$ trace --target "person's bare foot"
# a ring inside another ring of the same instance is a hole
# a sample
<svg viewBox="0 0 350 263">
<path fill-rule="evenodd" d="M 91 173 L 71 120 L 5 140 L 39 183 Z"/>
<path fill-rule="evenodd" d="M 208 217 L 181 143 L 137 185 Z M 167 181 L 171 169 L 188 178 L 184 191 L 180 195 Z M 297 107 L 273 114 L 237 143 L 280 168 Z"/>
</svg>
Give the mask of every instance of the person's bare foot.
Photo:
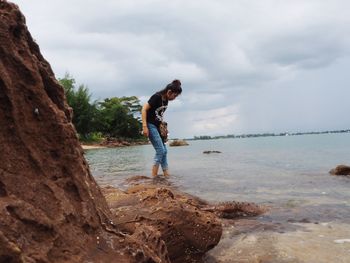
<svg viewBox="0 0 350 263">
<path fill-rule="evenodd" d="M 168 170 L 163 170 L 163 173 L 165 177 L 169 177 L 169 173 Z"/>
<path fill-rule="evenodd" d="M 155 165 L 152 167 L 152 176 L 155 177 L 158 175 L 158 170 L 159 166 Z"/>
</svg>

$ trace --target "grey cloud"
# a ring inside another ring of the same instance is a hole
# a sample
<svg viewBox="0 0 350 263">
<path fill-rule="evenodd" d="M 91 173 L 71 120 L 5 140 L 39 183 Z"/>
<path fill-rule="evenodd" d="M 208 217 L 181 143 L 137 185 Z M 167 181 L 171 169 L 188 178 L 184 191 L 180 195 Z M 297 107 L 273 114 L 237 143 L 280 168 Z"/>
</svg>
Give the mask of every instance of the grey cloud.
<svg viewBox="0 0 350 263">
<path fill-rule="evenodd" d="M 329 72 L 329 78 L 344 80 L 345 86 L 350 80 L 344 76 L 342 60 L 349 61 L 350 20 L 347 12 L 350 8 L 350 3 L 344 0 L 324 1 L 311 0 L 307 1 L 249 0 L 187 1 L 183 0 L 165 1 L 158 0 L 74 1 L 14 0 L 20 7 L 27 18 L 29 28 L 59 78 L 68 70 L 79 83 L 87 85 L 97 100 L 107 97 L 135 95 L 146 98 L 176 78 L 182 79 L 184 91 L 178 104 L 169 107 L 169 119 L 176 122 L 184 118 L 176 117 L 185 115 L 186 128 L 175 128 L 173 133 L 185 136 L 204 131 L 208 128 L 210 133 L 238 132 L 281 129 L 285 127 L 307 127 L 309 123 L 315 127 L 322 121 L 332 127 L 340 111 L 329 108 L 327 115 L 320 104 L 315 104 L 314 112 L 322 112 L 328 119 L 323 121 L 321 114 L 314 114 L 315 121 L 310 122 L 309 118 L 298 116 L 297 98 L 292 96 L 295 88 L 292 84 L 298 85 L 299 94 L 304 93 L 306 98 L 312 99 L 310 83 L 316 83 L 321 77 L 326 83 L 324 72 Z M 319 93 L 328 95 L 331 84 L 319 86 Z M 215 124 L 215 114 L 222 116 L 236 116 L 230 119 L 218 118 Z M 198 123 L 192 117 L 200 113 Z M 335 93 L 341 86 L 332 87 Z M 311 80 L 304 82 L 305 75 Z M 290 100 L 283 96 L 291 95 Z M 208 125 L 203 121 L 207 117 Z M 222 122 L 231 123 L 225 126 Z"/>
<path fill-rule="evenodd" d="M 270 63 L 275 63 L 284 66 L 292 66 L 309 69 L 321 67 L 325 67 L 333 62 L 340 57 L 348 54 L 348 47 L 345 46 L 347 36 L 332 34 L 331 29 L 327 30 L 324 28 L 317 31 L 311 29 L 308 31 L 302 32 L 297 35 L 293 34 L 285 35 L 275 39 L 270 39 L 269 42 L 265 43 L 260 47 L 259 52 L 261 52 L 263 58 Z"/>
</svg>

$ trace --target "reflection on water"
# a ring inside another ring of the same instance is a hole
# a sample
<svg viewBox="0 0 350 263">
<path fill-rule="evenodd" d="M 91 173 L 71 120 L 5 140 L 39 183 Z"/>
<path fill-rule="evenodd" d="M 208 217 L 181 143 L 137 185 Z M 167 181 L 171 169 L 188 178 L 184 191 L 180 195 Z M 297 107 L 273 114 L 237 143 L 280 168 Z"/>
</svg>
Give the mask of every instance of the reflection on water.
<svg viewBox="0 0 350 263">
<path fill-rule="evenodd" d="M 172 185 L 210 201 L 250 201 L 271 206 L 270 212 L 258 218 L 258 227 L 249 228 L 245 233 L 237 233 L 237 227 L 228 226 L 220 243 L 208 256 L 207 262 L 350 262 L 350 242 L 338 243 L 332 241 L 342 239 L 350 239 L 349 225 L 350 213 L 350 178 L 329 176 L 328 171 L 339 164 L 350 164 L 350 134 L 327 134 L 317 135 L 239 139 L 228 139 L 205 141 L 190 141 L 190 146 L 180 147 L 172 147 L 168 150 L 171 176 L 168 180 Z M 124 188 L 126 178 L 137 175 L 149 176 L 153 157 L 153 148 L 149 145 L 123 148 L 92 150 L 87 152 L 86 156 L 93 174 L 100 184 L 109 184 Z M 207 150 L 219 150 L 222 154 L 202 154 Z M 315 260 L 318 254 L 322 259 Z"/>
</svg>

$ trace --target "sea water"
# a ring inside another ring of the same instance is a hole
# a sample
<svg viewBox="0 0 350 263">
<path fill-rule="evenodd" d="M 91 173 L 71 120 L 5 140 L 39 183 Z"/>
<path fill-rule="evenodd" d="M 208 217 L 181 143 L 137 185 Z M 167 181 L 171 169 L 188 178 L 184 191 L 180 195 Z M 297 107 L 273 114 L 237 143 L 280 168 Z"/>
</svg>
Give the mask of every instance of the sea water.
<svg viewBox="0 0 350 263">
<path fill-rule="evenodd" d="M 350 165 L 350 134 L 346 133 L 329 134 L 264 137 L 189 141 L 190 146 L 176 147 L 168 147 L 168 158 L 171 177 L 166 181 L 182 190 L 212 202 L 231 201 L 245 201 L 258 203 L 269 208 L 267 213 L 256 218 L 255 223 L 241 231 L 239 227 L 225 228 L 223 237 L 218 246 L 208 254 L 207 262 L 345 262 L 350 262 L 350 177 L 330 176 L 328 171 L 340 164 Z M 99 184 L 126 188 L 125 179 L 137 175 L 150 176 L 154 153 L 151 145 L 121 148 L 90 150 L 85 153 L 93 175 Z M 203 151 L 220 151 L 221 153 L 204 154 Z"/>
</svg>

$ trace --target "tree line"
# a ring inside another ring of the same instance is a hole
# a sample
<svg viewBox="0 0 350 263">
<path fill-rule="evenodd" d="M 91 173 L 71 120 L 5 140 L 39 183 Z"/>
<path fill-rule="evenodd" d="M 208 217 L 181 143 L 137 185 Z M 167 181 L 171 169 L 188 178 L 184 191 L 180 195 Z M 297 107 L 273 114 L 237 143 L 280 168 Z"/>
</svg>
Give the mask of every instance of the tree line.
<svg viewBox="0 0 350 263">
<path fill-rule="evenodd" d="M 78 133 L 79 137 L 82 141 L 95 141 L 107 137 L 127 139 L 142 139 L 140 132 L 142 126 L 140 113 L 141 109 L 140 101 L 136 96 L 126 97 L 117 97 L 107 98 L 102 101 L 91 101 L 91 95 L 89 92 L 88 87 L 82 84 L 77 86 L 74 78 L 67 73 L 66 73 L 64 78 L 59 78 L 59 83 L 63 86 L 68 104 L 73 110 L 73 119 L 72 121 Z"/>
</svg>

